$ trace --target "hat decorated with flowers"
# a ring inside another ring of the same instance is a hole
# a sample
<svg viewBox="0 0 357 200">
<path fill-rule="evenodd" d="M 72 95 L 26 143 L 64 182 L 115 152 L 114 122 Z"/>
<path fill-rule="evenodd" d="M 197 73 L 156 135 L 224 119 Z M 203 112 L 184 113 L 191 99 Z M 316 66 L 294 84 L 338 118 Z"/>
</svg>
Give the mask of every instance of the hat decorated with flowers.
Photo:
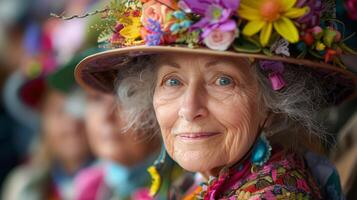
<svg viewBox="0 0 357 200">
<path fill-rule="evenodd" d="M 249 58 L 252 62 L 259 62 L 262 69 L 269 72 L 269 77 L 273 90 L 281 90 L 286 83 L 281 75 L 284 67 L 284 63 L 288 63 L 313 68 L 321 72 L 323 78 L 330 75 L 339 76 L 341 85 L 336 87 L 338 91 L 344 91 L 343 98 L 356 92 L 355 88 L 357 80 L 356 75 L 349 71 L 340 56 L 346 54 L 357 54 L 354 50 L 346 45 L 345 41 L 355 36 L 353 34 L 347 35 L 337 28 L 344 24 L 336 19 L 336 2 L 331 0 L 193 0 L 113 0 L 105 9 L 100 11 L 103 15 L 100 24 L 103 31 L 98 38 L 99 45 L 110 50 L 89 56 L 78 64 L 75 72 L 77 80 L 82 87 L 108 92 L 113 92 L 118 69 L 128 63 L 131 58 L 143 55 L 167 52 L 212 55 Z"/>
</svg>

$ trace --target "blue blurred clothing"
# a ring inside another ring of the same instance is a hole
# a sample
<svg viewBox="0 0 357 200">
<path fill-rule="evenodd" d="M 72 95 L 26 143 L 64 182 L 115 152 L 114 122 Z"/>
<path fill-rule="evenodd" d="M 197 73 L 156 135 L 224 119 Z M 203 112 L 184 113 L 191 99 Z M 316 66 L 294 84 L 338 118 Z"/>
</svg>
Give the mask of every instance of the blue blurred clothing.
<svg viewBox="0 0 357 200">
<path fill-rule="evenodd" d="M 148 166 L 149 166 L 153 163 L 155 158 L 152 157 L 147 159 L 143 162 L 131 168 L 128 168 L 109 161 L 104 164 L 105 171 L 105 175 L 104 180 L 109 187 L 113 189 L 118 195 L 120 199 L 124 199 L 129 196 L 137 189 L 141 187 L 147 186 L 151 179 L 151 178 L 147 171 Z"/>
<path fill-rule="evenodd" d="M 1 104 L 0 105 L 0 189 L 1 187 L 3 182 L 9 171 L 17 165 L 21 156 L 19 152 L 20 151 L 17 151 L 15 147 L 15 143 L 14 139 L 16 138 L 15 136 L 18 128 L 16 123 L 8 114 L 3 108 Z"/>
</svg>

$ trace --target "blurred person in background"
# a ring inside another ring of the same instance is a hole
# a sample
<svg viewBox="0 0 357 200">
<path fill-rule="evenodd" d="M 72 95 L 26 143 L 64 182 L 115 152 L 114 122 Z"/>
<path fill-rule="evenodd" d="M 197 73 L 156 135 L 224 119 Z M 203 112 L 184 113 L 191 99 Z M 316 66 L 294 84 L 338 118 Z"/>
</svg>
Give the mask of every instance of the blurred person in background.
<svg viewBox="0 0 357 200">
<path fill-rule="evenodd" d="M 357 155 L 357 97 L 356 95 L 340 105 L 332 107 L 326 110 L 321 114 L 325 116 L 325 121 L 323 122 L 327 125 L 329 132 L 333 133 L 335 146 L 329 150 L 330 157 L 336 166 L 341 178 L 341 183 L 346 199 L 357 199 Z M 357 0 L 336 0 L 337 4 L 336 12 L 338 20 L 344 22 L 339 26 L 343 26 L 344 34 L 349 35 L 353 34 L 355 36 L 345 42 L 356 51 L 357 47 L 357 38 L 355 35 L 357 32 Z M 343 62 L 347 63 L 348 68 L 356 74 L 357 72 L 357 53 L 354 55 L 343 55 Z"/>
<path fill-rule="evenodd" d="M 34 0 L 30 1 L 24 0 L 0 0 L 0 48 L 1 52 L 0 56 L 8 62 L 10 66 L 13 70 L 17 69 L 20 65 L 21 59 L 27 53 L 24 45 L 24 40 L 26 40 L 26 36 L 27 32 L 35 26 L 40 27 L 50 16 L 50 12 L 62 12 L 69 9 L 65 7 L 73 7 L 69 5 L 76 3 L 71 3 L 67 0 L 58 0 L 54 1 L 50 0 Z"/>
<path fill-rule="evenodd" d="M 85 123 L 87 130 L 90 147 L 99 160 L 95 165 L 84 170 L 77 176 L 76 181 L 77 200 L 85 200 L 134 199 L 149 198 L 149 187 L 151 183 L 150 175 L 146 170 L 160 153 L 161 142 L 159 136 L 148 137 L 142 138 L 151 131 L 147 130 L 140 132 L 134 132 L 126 127 L 128 122 L 123 121 L 120 115 L 121 107 L 115 96 L 93 91 L 87 93 L 87 99 L 85 119 Z M 177 177 L 182 172 L 172 161 L 163 171 L 168 174 L 172 178 Z M 167 199 L 169 184 L 171 184 L 170 180 L 165 180 L 160 190 L 158 199 Z M 79 56 L 73 66 L 73 70 L 77 63 L 85 57 L 94 53 L 92 49 Z"/>
<path fill-rule="evenodd" d="M 29 10 L 29 2 L 21 0 L 2 0 L 0 3 L 0 76 L 0 152 L 0 187 L 1 189 L 2 183 L 9 171 L 24 159 L 26 152 L 25 150 L 28 142 L 22 142 L 25 140 L 19 140 L 18 138 L 29 138 L 23 136 L 32 135 L 31 130 L 30 130 L 22 124 L 15 120 L 7 108 L 4 101 L 3 92 L 5 81 L 9 75 L 18 66 L 23 54 L 23 49 L 22 42 L 26 23 L 24 17 Z"/>
<path fill-rule="evenodd" d="M 74 79 L 67 76 L 64 80 L 62 74 L 73 74 L 65 67 L 44 78 L 42 77 L 33 80 L 21 83 L 19 88 L 28 88 L 37 89 L 37 93 L 42 97 L 38 99 L 39 111 L 41 119 L 41 133 L 38 138 L 38 143 L 29 162 L 17 168 L 10 174 L 3 190 L 3 199 L 73 199 L 74 194 L 73 183 L 73 178 L 80 169 L 88 165 L 92 159 L 86 138 L 84 125 L 83 124 L 84 96 L 74 85 Z M 34 84 L 29 87 L 28 84 Z M 25 94 L 20 91 L 19 94 Z"/>
<path fill-rule="evenodd" d="M 33 79 L 38 76 L 41 64 L 44 64 L 43 70 L 50 73 L 58 64 L 67 62 L 74 53 L 80 46 L 83 41 L 83 36 L 85 33 L 83 29 L 83 20 L 74 20 L 69 23 L 62 20 L 54 19 L 50 17 L 50 13 L 77 13 L 84 12 L 97 0 L 81 0 L 77 1 L 59 0 L 55 1 L 49 0 L 35 0 L 31 1 L 21 0 L 4 0 L 0 2 L 0 60 L 8 66 L 6 70 L 8 74 L 19 69 L 21 73 Z M 19 123 L 13 136 L 13 147 L 19 155 L 21 160 L 25 160 L 34 137 L 37 137 L 39 126 L 39 116 L 31 107 L 25 106 L 11 97 L 16 95 L 12 84 L 18 79 L 22 79 L 22 75 L 14 75 L 13 81 L 8 81 L 3 90 L 4 102 L 5 111 Z M 27 95 L 32 98 L 37 96 L 37 93 Z M 2 81 L 6 80 L 6 76 Z"/>
<path fill-rule="evenodd" d="M 92 160 L 84 131 L 81 111 L 84 100 L 82 94 L 75 89 L 61 90 L 56 85 L 74 85 L 74 80 L 67 77 L 63 79 L 60 75 L 65 68 L 57 67 L 67 62 L 80 47 L 84 37 L 83 22 L 74 21 L 70 23 L 50 18 L 50 12 L 60 12 L 64 10 L 68 13 L 85 12 L 94 1 L 57 1 L 37 0 L 29 3 L 23 1 L 23 5 L 28 5 L 29 9 L 17 19 L 24 28 L 23 34 L 17 30 L 20 34 L 15 44 L 11 39 L 5 44 L 7 50 L 3 56 L 8 60 L 10 66 L 18 66 L 15 72 L 7 81 L 4 91 L 4 97 L 7 111 L 18 121 L 28 129 L 22 135 L 18 134 L 14 139 L 19 147 L 25 152 L 32 148 L 27 162 L 10 174 L 3 190 L 2 198 L 7 199 L 73 199 L 74 193 L 72 185 L 72 181 L 75 174 Z M 13 38 L 12 32 L 7 32 L 7 37 Z M 4 0 L 1 5 L 12 3 Z M 14 45 L 21 47 L 13 50 Z M 69 73 L 73 75 L 73 70 Z"/>
</svg>

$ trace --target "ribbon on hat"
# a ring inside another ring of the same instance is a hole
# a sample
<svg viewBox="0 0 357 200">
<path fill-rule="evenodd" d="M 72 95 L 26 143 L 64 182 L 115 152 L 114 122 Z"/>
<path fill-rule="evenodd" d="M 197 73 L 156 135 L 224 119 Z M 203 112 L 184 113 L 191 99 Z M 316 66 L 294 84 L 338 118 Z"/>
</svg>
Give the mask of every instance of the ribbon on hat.
<svg viewBox="0 0 357 200">
<path fill-rule="evenodd" d="M 259 63 L 261 69 L 269 73 L 268 76 L 269 79 L 273 90 L 277 91 L 280 90 L 285 87 L 286 84 L 285 79 L 284 79 L 282 74 L 284 70 L 284 65 L 282 62 L 278 61 L 260 60 Z"/>
</svg>

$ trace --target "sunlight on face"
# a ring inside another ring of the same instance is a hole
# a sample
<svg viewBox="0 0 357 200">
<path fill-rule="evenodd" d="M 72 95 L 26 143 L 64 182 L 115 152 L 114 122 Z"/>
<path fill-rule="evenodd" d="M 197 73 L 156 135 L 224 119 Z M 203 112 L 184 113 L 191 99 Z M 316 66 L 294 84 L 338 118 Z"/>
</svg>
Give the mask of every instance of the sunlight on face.
<svg viewBox="0 0 357 200">
<path fill-rule="evenodd" d="M 154 107 L 165 145 L 170 156 L 184 168 L 190 171 L 206 173 L 221 167 L 233 164 L 242 158 L 249 149 L 253 143 L 264 115 L 260 112 L 261 104 L 257 81 L 251 72 L 248 60 L 234 58 L 204 56 L 197 56 L 185 54 L 162 56 L 159 65 L 153 103 Z"/>
</svg>

